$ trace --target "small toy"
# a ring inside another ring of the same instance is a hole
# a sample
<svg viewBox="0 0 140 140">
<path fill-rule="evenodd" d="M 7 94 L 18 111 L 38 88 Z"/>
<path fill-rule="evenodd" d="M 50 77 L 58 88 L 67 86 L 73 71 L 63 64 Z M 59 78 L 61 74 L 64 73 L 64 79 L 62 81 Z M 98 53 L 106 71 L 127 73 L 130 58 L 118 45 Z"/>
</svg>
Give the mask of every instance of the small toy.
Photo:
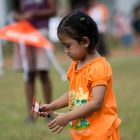
<svg viewBox="0 0 140 140">
<path fill-rule="evenodd" d="M 34 96 L 33 101 L 32 110 L 31 108 L 31 113 L 34 113 L 34 111 L 37 115 L 38 118 L 39 107 L 40 108 L 41 101 L 38 103 L 36 100 L 36 96 Z"/>
<path fill-rule="evenodd" d="M 34 111 L 36 115 L 37 113 L 37 117 L 38 119 L 39 108 L 40 110 L 41 101 L 39 102 L 36 101 L 36 96 L 34 96 L 33 101 L 32 110 L 31 108 L 31 113 L 34 113 Z M 48 114 L 47 117 L 49 121 L 50 121 L 57 117 L 58 114 L 54 112 L 52 112 Z"/>
</svg>

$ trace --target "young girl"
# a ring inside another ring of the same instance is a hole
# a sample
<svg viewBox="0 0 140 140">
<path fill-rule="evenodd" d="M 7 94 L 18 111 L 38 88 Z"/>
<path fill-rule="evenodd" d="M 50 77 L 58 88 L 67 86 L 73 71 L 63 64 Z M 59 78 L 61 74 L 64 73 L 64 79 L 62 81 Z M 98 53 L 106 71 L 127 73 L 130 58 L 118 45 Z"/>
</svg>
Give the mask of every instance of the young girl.
<svg viewBox="0 0 140 140">
<path fill-rule="evenodd" d="M 113 90 L 112 89 L 112 72 L 111 68 L 109 64 L 104 57 L 102 57 L 97 53 L 96 48 L 98 44 L 99 36 L 99 32 L 96 24 L 90 17 L 85 14 L 81 12 L 76 11 L 69 14 L 63 18 L 58 27 L 58 36 L 60 40 L 65 47 L 65 51 L 67 54 L 73 61 L 68 71 L 67 76 L 70 83 L 70 90 L 59 98 L 51 103 L 42 105 L 39 112 L 40 116 L 46 117 L 50 113 L 55 110 L 68 106 L 69 112 L 65 113 L 61 113 L 54 119 L 48 124 L 49 128 L 54 132 L 61 132 L 64 127 L 68 124 L 73 140 L 120 140 L 119 135 L 118 128 L 120 124 L 120 120 L 117 114 L 117 107 Z"/>
</svg>

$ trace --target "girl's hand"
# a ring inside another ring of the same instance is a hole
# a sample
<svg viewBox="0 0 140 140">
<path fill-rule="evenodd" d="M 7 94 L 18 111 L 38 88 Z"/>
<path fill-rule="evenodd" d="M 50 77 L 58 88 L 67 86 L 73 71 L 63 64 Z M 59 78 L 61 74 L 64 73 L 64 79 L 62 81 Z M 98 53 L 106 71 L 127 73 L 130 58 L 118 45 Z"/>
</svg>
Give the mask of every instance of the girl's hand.
<svg viewBox="0 0 140 140">
<path fill-rule="evenodd" d="M 51 113 L 53 110 L 50 104 L 45 104 L 41 105 L 41 107 L 39 109 L 38 115 L 41 117 L 47 117 L 47 115 Z"/>
<path fill-rule="evenodd" d="M 52 129 L 53 132 L 58 132 L 59 134 L 68 123 L 70 121 L 67 113 L 59 113 L 57 117 L 48 124 L 49 129 Z"/>
</svg>

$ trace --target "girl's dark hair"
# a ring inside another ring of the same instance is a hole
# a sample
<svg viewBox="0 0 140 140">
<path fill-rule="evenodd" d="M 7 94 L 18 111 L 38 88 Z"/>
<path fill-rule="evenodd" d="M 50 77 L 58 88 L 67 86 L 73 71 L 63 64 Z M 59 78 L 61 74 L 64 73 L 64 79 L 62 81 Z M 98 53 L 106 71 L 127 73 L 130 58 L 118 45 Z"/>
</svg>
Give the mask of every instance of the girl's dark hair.
<svg viewBox="0 0 140 140">
<path fill-rule="evenodd" d="M 84 36 L 88 37 L 90 41 L 90 45 L 88 47 L 88 52 L 91 53 L 93 52 L 98 43 L 99 39 L 99 32 L 96 24 L 89 16 L 84 13 L 80 11 L 75 11 L 73 12 L 72 12 L 63 18 L 58 26 L 57 33 L 58 34 L 63 33 L 76 40 L 80 43 L 80 42 Z"/>
</svg>

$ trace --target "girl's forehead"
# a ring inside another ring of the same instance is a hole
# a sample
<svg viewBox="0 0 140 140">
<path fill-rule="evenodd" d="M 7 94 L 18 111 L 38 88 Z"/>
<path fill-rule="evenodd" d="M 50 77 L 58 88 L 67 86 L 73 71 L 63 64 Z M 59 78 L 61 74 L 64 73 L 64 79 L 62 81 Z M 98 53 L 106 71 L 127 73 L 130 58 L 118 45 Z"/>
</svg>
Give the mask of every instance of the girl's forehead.
<svg viewBox="0 0 140 140">
<path fill-rule="evenodd" d="M 62 44 L 70 44 L 78 41 L 65 34 L 60 34 L 58 37 Z"/>
<path fill-rule="evenodd" d="M 59 34 L 58 35 L 58 36 L 61 41 L 64 40 L 68 40 L 72 38 L 67 35 L 68 34 L 61 33 Z"/>
</svg>

